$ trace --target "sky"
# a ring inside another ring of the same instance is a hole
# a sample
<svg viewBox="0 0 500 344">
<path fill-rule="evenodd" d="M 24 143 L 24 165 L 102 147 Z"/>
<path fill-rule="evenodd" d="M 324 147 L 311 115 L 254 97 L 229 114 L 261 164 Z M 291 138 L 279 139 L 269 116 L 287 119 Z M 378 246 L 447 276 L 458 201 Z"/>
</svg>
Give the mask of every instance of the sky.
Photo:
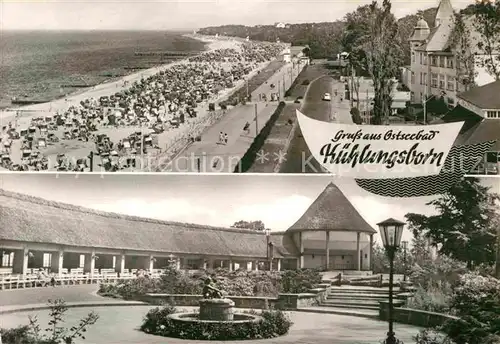
<svg viewBox="0 0 500 344">
<path fill-rule="evenodd" d="M 401 220 L 409 212 L 431 215 L 434 208 L 424 205 L 433 198 L 425 197 L 404 199 L 380 197 L 366 192 L 351 179 L 342 179 L 324 175 L 250 175 L 246 174 L 216 175 L 163 175 L 159 174 L 139 175 L 101 175 L 27 174 L 0 174 L 0 188 L 47 199 L 105 211 L 156 219 L 228 227 L 238 220 L 262 220 L 266 226 L 275 231 L 285 230 L 295 223 L 330 182 L 334 182 L 342 191 L 368 223 L 377 229 L 376 223 L 391 217 Z M 488 178 L 486 185 L 493 187 L 492 191 L 500 193 L 500 179 Z M 405 230 L 404 240 L 411 240 L 411 234 Z"/>
<path fill-rule="evenodd" d="M 205 0 L 103 0 L 61 0 L 55 1 L 29 0 L 0 0 L 1 29 L 6 30 L 156 30 L 190 29 L 229 24 L 256 25 L 273 24 L 277 22 L 294 23 L 330 21 L 338 20 L 361 5 L 368 4 L 371 0 Z M 413 13 L 418 10 L 437 6 L 440 0 L 392 0 L 394 14 L 398 17 Z M 457 10 L 468 5 L 474 0 L 450 0 Z"/>
</svg>

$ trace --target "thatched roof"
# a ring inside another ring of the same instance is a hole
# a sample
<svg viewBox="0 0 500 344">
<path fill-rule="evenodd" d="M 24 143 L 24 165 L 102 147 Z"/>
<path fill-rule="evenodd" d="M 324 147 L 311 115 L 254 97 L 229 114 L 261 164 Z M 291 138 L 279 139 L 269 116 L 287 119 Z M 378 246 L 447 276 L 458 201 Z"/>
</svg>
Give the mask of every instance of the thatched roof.
<svg viewBox="0 0 500 344">
<path fill-rule="evenodd" d="M 303 216 L 293 225 L 286 232 L 321 231 L 327 230 L 331 231 L 354 232 L 377 233 L 362 217 L 338 187 L 331 182 L 307 210 Z"/>
<path fill-rule="evenodd" d="M 119 249 L 124 250 L 137 250 L 151 252 L 173 254 L 179 253 L 220 256 L 265 258 L 267 252 L 266 237 L 264 233 L 251 230 L 231 228 L 223 228 L 150 219 L 98 211 L 10 192 L 0 189 L 0 240 L 9 240 L 27 242 L 56 244 L 70 246 Z M 274 234 L 270 236 L 275 246 L 275 257 L 295 255 L 294 248 L 290 239 L 280 234 Z"/>
</svg>

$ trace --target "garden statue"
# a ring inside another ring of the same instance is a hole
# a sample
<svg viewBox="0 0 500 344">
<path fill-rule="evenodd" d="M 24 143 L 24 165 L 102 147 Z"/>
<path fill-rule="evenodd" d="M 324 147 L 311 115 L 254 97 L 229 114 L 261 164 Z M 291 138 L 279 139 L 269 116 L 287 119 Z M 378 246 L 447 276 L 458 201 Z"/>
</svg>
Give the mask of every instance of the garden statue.
<svg viewBox="0 0 500 344">
<path fill-rule="evenodd" d="M 206 280 L 205 279 L 205 284 L 203 288 L 202 294 L 204 299 L 220 299 L 224 296 L 222 296 L 222 291 L 219 290 L 212 285 L 212 281 L 208 276 Z"/>
</svg>

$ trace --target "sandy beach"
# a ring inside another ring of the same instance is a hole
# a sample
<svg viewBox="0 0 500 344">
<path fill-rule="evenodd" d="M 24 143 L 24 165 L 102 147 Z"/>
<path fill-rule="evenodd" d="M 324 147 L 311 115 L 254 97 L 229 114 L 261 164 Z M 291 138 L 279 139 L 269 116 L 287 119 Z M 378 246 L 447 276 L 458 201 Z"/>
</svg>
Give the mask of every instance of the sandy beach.
<svg viewBox="0 0 500 344">
<path fill-rule="evenodd" d="M 150 77 L 177 65 L 190 63 L 187 58 L 160 66 L 137 72 L 123 77 L 117 80 L 99 85 L 73 94 L 63 99 L 59 99 L 46 103 L 29 105 L 12 109 L 7 109 L 0 111 L 0 125 L 4 127 L 10 124 L 18 131 L 28 129 L 33 119 L 41 117 L 50 117 L 65 111 L 70 107 L 78 105 L 82 101 L 91 98 L 98 99 L 103 96 L 109 96 L 118 92 L 128 89 L 132 83 Z M 150 159 L 157 155 L 162 155 L 162 159 L 168 158 L 170 149 L 174 155 L 176 150 L 182 147 L 175 147 L 188 138 L 200 134 L 203 129 L 220 119 L 221 113 L 209 113 L 208 104 L 222 101 L 244 85 L 245 80 L 238 80 L 231 88 L 223 90 L 214 98 L 207 99 L 198 104 L 196 108 L 197 116 L 193 118 L 186 118 L 186 123 L 176 128 L 171 128 L 157 135 L 159 150 L 148 152 Z M 76 159 L 86 157 L 95 146 L 94 142 L 86 141 L 76 140 L 62 140 L 40 150 L 49 162 L 49 170 L 53 169 L 59 154 L 66 154 Z M 237 40 L 218 39 L 209 37 L 191 36 L 208 44 L 206 52 L 223 49 L 234 49 L 239 52 L 242 42 Z M 123 127 L 110 127 L 97 129 L 99 134 L 106 134 L 114 142 L 124 139 L 133 133 L 143 130 L 140 126 L 127 126 Z M 13 140 L 10 154 L 13 164 L 21 164 L 22 157 L 21 140 Z M 250 78 L 264 68 L 269 63 L 259 63 L 246 78 Z M 2 138 L 2 146 L 6 139 L 5 134 Z"/>
</svg>

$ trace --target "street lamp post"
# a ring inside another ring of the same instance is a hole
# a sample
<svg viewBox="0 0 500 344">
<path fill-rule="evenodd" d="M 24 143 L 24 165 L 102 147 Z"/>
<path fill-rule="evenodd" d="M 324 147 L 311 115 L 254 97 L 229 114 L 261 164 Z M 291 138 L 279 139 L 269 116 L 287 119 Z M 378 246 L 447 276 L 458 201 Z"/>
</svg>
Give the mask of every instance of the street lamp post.
<svg viewBox="0 0 500 344">
<path fill-rule="evenodd" d="M 273 252 L 273 245 L 270 239 L 270 231 L 269 229 L 265 229 L 266 239 L 266 256 L 268 264 L 268 270 L 270 271 L 272 270 Z"/>
<path fill-rule="evenodd" d="M 403 282 L 406 282 L 407 276 L 407 255 L 408 241 L 402 241 L 403 253 Z"/>
<path fill-rule="evenodd" d="M 388 314 L 389 330 L 387 334 L 387 338 L 385 339 L 384 344 L 396 344 L 401 343 L 396 339 L 393 327 L 393 291 L 394 269 L 394 260 L 396 252 L 397 252 L 401 242 L 401 238 L 405 223 L 391 218 L 377 224 L 381 235 L 384 247 L 390 263 L 389 282 L 389 310 Z"/>
</svg>

